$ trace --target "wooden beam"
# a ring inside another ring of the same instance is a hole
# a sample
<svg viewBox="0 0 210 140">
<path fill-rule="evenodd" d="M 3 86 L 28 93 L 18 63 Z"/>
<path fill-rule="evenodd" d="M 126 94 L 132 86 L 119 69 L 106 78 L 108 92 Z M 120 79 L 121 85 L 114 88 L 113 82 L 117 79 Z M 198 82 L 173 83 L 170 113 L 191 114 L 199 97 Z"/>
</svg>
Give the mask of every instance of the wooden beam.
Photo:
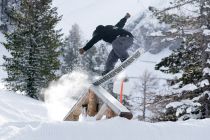
<svg viewBox="0 0 210 140">
<path fill-rule="evenodd" d="M 79 119 L 79 115 L 80 115 L 82 110 L 82 106 L 83 104 L 87 104 L 88 100 L 88 90 L 85 90 L 82 95 L 79 99 L 79 100 L 71 109 L 68 113 L 63 120 L 66 121 L 77 121 Z"/>
<path fill-rule="evenodd" d="M 105 104 L 103 104 L 99 111 L 96 115 L 96 117 L 95 115 L 96 120 L 100 120 L 106 112 L 106 111 L 108 108 L 109 107 Z"/>
<path fill-rule="evenodd" d="M 106 104 L 107 104 L 107 105 L 116 115 L 127 118 L 127 119 L 131 119 L 133 116 L 131 112 L 117 100 L 109 93 L 104 89 L 100 86 L 96 86 L 92 85 L 90 88 L 90 90 L 94 92 L 97 96 L 99 98 Z"/>
<path fill-rule="evenodd" d="M 97 114 L 97 103 L 98 105 L 97 101 L 97 97 L 90 89 L 89 91 L 88 95 L 89 93 L 88 98 L 88 104 L 87 113 L 88 115 L 93 117 L 94 116 Z"/>
</svg>

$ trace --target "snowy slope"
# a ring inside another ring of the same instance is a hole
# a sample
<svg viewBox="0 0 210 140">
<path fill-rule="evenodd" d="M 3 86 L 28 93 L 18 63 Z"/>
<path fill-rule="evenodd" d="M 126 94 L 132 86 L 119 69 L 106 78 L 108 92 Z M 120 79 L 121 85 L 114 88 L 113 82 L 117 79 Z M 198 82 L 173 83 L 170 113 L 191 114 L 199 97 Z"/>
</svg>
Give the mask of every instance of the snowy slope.
<svg viewBox="0 0 210 140">
<path fill-rule="evenodd" d="M 84 122 L 80 123 L 76 122 L 41 122 L 19 123 L 8 123 L 0 126 L 0 139 L 3 140 L 85 140 L 83 139 L 92 140 L 118 140 L 116 139 L 125 140 L 135 140 L 139 139 L 144 140 L 205 140 L 209 138 L 210 123 L 210 119 L 196 121 L 192 120 L 184 122 L 177 122 L 175 123 L 171 122 L 159 123 L 153 124 L 135 121 L 129 121 L 124 119 L 118 118 L 114 118 L 114 119 L 96 122 Z"/>
<path fill-rule="evenodd" d="M 55 140 L 61 139 L 64 140 L 85 140 L 83 139 L 92 140 L 114 140 L 118 139 L 123 140 L 134 140 L 138 139 L 149 140 L 167 140 L 194 140 L 207 139 L 209 136 L 210 123 L 210 119 L 200 120 L 193 120 L 174 122 L 149 123 L 132 120 L 130 121 L 126 119 L 120 118 L 117 117 L 109 120 L 95 121 L 68 122 L 55 121 L 51 121 L 47 113 L 46 106 L 38 101 L 19 95 L 8 93 L 0 93 L 0 140 L 48 140 L 46 139 Z"/>
<path fill-rule="evenodd" d="M 44 103 L 41 102 L 22 95 L 18 95 L 14 93 L 1 89 L 0 92 L 0 125 L 5 123 L 12 122 L 18 122 L 37 121 L 41 121 L 48 120 L 48 113 L 47 108 Z"/>
</svg>

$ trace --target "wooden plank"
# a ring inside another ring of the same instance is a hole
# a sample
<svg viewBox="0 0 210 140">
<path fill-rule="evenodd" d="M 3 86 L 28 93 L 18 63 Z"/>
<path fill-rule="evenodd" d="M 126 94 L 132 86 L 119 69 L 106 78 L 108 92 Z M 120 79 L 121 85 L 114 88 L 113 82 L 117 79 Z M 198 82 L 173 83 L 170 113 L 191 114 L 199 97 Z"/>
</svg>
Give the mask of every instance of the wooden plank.
<svg viewBox="0 0 210 140">
<path fill-rule="evenodd" d="M 83 94 L 81 96 L 76 104 L 75 104 L 64 118 L 63 120 L 66 121 L 77 121 L 79 117 L 79 114 L 80 116 L 82 110 L 81 109 L 82 105 L 86 103 L 88 99 L 88 90 L 84 90 Z"/>
<path fill-rule="evenodd" d="M 90 90 L 94 92 L 98 97 L 99 98 L 113 110 L 115 114 L 121 116 L 121 117 L 125 117 L 129 119 L 133 118 L 132 117 L 132 113 L 124 106 L 109 93 L 104 89 L 100 86 L 96 86 L 92 85 L 90 88 Z"/>
<path fill-rule="evenodd" d="M 96 117 L 95 115 L 96 120 L 100 120 L 106 112 L 106 111 L 108 108 L 109 107 L 105 104 L 103 104 L 99 111 L 96 115 Z"/>
</svg>

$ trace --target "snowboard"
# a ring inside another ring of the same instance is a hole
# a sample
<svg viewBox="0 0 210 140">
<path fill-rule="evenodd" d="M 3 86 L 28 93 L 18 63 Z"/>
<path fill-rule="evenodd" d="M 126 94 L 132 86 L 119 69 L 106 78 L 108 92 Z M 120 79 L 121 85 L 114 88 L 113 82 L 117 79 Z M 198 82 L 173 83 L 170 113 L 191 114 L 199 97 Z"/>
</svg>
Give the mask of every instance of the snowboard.
<svg viewBox="0 0 210 140">
<path fill-rule="evenodd" d="M 128 66 L 136 60 L 141 54 L 140 50 L 137 50 L 137 51 L 122 63 L 117 67 L 106 74 L 91 84 L 95 85 L 93 86 L 98 86 L 103 83 L 112 78 L 121 72 Z"/>
</svg>

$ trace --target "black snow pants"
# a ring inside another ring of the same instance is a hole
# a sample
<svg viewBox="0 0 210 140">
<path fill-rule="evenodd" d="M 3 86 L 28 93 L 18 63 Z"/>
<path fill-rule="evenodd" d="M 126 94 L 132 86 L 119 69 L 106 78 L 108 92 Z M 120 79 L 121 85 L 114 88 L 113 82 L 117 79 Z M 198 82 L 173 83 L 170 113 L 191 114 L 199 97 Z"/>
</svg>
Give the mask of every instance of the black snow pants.
<svg viewBox="0 0 210 140">
<path fill-rule="evenodd" d="M 113 69 L 114 69 L 115 64 L 116 64 L 119 58 L 121 62 L 125 61 L 129 56 L 128 52 L 127 51 L 129 48 L 133 43 L 133 38 L 131 37 L 118 37 L 112 42 L 112 46 L 113 48 L 109 54 L 105 67 L 105 72 L 104 70 L 103 75 L 107 73 Z"/>
</svg>

